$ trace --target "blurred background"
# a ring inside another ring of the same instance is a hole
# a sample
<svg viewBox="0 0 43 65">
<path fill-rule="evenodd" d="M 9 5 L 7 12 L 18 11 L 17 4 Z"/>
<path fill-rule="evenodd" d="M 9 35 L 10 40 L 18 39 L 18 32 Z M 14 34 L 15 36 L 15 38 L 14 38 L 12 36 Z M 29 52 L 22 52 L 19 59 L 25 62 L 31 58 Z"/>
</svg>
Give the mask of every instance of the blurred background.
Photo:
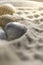
<svg viewBox="0 0 43 65">
<path fill-rule="evenodd" d="M 36 1 L 43 2 L 43 0 L 33 0 L 31 1 Z M 30 0 L 26 0 L 28 1 Z"/>
<path fill-rule="evenodd" d="M 1 1 L 36 1 L 43 2 L 43 0 L 0 0 Z"/>
</svg>

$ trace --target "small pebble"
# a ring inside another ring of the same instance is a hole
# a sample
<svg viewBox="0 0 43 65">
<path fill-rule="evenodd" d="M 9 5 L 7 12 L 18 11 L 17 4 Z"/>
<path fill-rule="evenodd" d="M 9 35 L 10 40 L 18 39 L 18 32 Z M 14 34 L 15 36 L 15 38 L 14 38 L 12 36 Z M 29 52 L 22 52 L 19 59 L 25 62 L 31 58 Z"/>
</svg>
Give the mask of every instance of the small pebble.
<svg viewBox="0 0 43 65">
<path fill-rule="evenodd" d="M 4 28 L 6 33 L 8 37 L 8 40 L 11 40 L 16 39 L 20 37 L 25 33 L 26 33 L 27 28 L 22 24 L 21 24 L 17 22 L 11 22 L 7 24 L 6 24 L 5 28 Z"/>
<path fill-rule="evenodd" d="M 0 40 L 6 40 L 6 38 L 7 38 L 5 33 L 3 29 L 0 28 Z"/>
</svg>

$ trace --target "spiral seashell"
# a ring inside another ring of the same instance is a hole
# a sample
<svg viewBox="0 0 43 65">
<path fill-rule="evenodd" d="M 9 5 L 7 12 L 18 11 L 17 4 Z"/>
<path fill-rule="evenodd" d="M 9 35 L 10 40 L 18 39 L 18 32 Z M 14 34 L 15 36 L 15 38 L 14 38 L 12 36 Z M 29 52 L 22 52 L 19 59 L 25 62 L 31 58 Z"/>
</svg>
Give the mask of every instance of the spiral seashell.
<svg viewBox="0 0 43 65">
<path fill-rule="evenodd" d="M 17 22 L 11 22 L 7 24 L 6 24 L 5 28 L 4 28 L 8 38 L 8 40 L 11 40 L 16 39 L 20 37 L 25 33 L 27 29 L 24 25 Z"/>
<path fill-rule="evenodd" d="M 0 6 L 0 16 L 3 15 L 8 14 L 13 15 L 11 14 L 15 13 L 15 9 L 13 5 L 9 4 L 3 4 L 1 5 Z"/>
<path fill-rule="evenodd" d="M 15 15 L 14 17 L 11 15 L 3 15 L 1 16 L 0 17 L 0 26 L 4 26 L 8 23 L 12 21 L 14 22 L 16 19 Z"/>
<path fill-rule="evenodd" d="M 6 40 L 7 39 L 6 34 L 2 28 L 0 28 L 0 40 Z"/>
</svg>

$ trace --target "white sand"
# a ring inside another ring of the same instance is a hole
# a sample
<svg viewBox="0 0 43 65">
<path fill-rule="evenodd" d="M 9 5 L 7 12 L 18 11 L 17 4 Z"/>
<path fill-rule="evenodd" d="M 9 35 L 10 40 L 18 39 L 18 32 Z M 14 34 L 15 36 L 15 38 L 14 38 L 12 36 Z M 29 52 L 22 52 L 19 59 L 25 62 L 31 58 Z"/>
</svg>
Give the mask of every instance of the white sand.
<svg viewBox="0 0 43 65">
<path fill-rule="evenodd" d="M 41 17 L 43 19 L 43 18 L 40 13 L 42 12 L 39 12 L 39 10 L 37 8 L 35 4 L 35 9 L 33 7 L 29 9 L 32 9 L 33 8 L 33 10 L 30 11 L 30 14 L 33 15 L 32 13 L 34 9 L 35 11 L 38 11 L 35 13 L 40 14 L 39 17 L 38 21 L 36 21 L 38 19 L 36 18 L 36 20 L 34 20 L 34 18 L 33 19 L 30 18 L 30 19 L 29 19 L 30 21 L 27 21 L 28 18 L 25 16 L 25 14 L 20 15 L 22 17 L 23 16 L 26 20 L 19 21 L 20 23 L 25 24 L 28 29 L 27 31 L 26 34 L 23 35 L 22 37 L 16 40 L 14 40 L 9 42 L 9 41 L 4 41 L 4 40 L 3 41 L 2 40 L 0 40 L 0 65 L 43 65 L 43 20 L 42 21 L 39 21 Z M 27 11 L 27 10 L 24 10 L 24 11 Z M 38 6 L 39 7 L 39 6 Z M 17 7 L 16 7 L 17 8 Z M 24 7 L 25 8 L 25 7 Z M 23 11 L 22 11 L 23 12 Z M 39 12 L 39 13 L 38 12 Z M 25 16 L 25 17 L 24 16 Z M 38 22 L 39 22 L 39 23 Z"/>
</svg>

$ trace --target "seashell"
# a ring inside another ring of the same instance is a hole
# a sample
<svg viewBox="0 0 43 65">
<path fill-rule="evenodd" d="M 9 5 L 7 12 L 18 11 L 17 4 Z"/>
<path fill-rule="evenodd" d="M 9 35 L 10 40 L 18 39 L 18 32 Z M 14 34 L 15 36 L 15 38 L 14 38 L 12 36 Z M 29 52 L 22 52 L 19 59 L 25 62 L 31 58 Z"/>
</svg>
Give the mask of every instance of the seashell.
<svg viewBox="0 0 43 65">
<path fill-rule="evenodd" d="M 6 34 L 2 28 L 0 28 L 0 39 L 2 40 L 6 40 L 7 39 Z"/>
<path fill-rule="evenodd" d="M 11 14 L 15 13 L 15 9 L 13 5 L 9 4 L 3 4 L 1 5 L 0 6 L 0 16 L 3 15 L 8 14 L 13 15 Z"/>
<path fill-rule="evenodd" d="M 1 16 L 0 17 L 0 26 L 4 26 L 8 23 L 12 21 L 14 22 L 16 19 L 15 15 L 14 17 L 11 15 L 3 15 Z"/>
<path fill-rule="evenodd" d="M 12 40 L 16 39 L 20 37 L 25 33 L 26 33 L 27 29 L 25 26 L 26 25 L 21 24 L 17 22 L 11 22 L 7 24 L 6 24 L 5 28 L 4 28 L 8 38 L 8 40 Z"/>
</svg>

